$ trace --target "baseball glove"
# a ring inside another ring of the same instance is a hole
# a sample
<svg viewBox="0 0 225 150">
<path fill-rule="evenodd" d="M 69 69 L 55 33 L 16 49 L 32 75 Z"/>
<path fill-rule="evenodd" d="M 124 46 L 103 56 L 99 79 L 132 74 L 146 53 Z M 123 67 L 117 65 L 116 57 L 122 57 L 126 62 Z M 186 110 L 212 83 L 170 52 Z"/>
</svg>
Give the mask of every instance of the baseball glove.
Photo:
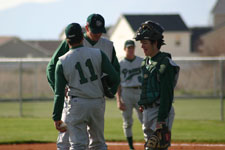
<svg viewBox="0 0 225 150">
<path fill-rule="evenodd" d="M 165 149 L 169 147 L 170 145 L 171 137 L 171 133 L 168 128 L 165 124 L 161 124 L 159 128 L 157 128 L 155 132 L 151 135 L 145 144 L 145 149 Z"/>
<path fill-rule="evenodd" d="M 107 76 L 105 76 L 101 78 L 102 86 L 103 84 L 104 95 L 109 98 L 111 99 L 114 98 L 114 94 L 110 91 L 109 82 L 108 84 Z"/>
</svg>

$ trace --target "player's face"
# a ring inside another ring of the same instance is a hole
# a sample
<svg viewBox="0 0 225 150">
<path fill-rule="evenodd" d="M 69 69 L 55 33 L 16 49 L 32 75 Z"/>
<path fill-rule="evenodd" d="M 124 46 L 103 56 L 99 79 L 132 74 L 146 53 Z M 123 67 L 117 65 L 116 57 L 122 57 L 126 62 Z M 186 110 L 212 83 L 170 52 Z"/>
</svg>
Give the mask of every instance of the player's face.
<svg viewBox="0 0 225 150">
<path fill-rule="evenodd" d="M 102 33 L 99 33 L 95 34 L 91 32 L 90 32 L 89 36 L 90 34 L 89 38 L 93 41 L 97 41 L 96 42 L 101 38 Z"/>
<path fill-rule="evenodd" d="M 133 58 L 135 55 L 135 47 L 134 46 L 130 46 L 125 48 L 126 56 L 126 57 L 131 58 Z"/>
<path fill-rule="evenodd" d="M 96 34 L 92 33 L 89 27 L 88 26 L 88 25 L 85 26 L 86 30 L 86 33 L 89 38 L 93 41 L 97 41 L 96 42 L 101 38 L 102 33 L 98 33 Z"/>
<path fill-rule="evenodd" d="M 141 40 L 141 46 L 145 54 L 145 56 L 152 56 L 150 57 L 154 56 L 155 52 L 156 54 L 155 45 L 156 47 L 156 42 L 154 43 L 152 43 L 148 40 Z"/>
</svg>

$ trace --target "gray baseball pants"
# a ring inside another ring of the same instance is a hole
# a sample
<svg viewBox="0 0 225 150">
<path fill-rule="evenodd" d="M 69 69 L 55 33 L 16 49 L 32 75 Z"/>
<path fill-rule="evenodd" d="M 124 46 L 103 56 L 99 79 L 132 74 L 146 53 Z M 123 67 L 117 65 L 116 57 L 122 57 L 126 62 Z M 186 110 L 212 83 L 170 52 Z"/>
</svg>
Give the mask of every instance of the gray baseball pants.
<svg viewBox="0 0 225 150">
<path fill-rule="evenodd" d="M 137 103 L 140 99 L 141 90 L 140 89 L 128 88 L 124 88 L 123 86 L 121 93 L 123 103 L 124 102 L 126 109 L 125 111 L 122 111 L 123 123 L 123 127 L 124 133 L 126 137 L 130 137 L 133 136 L 132 131 L 133 119 L 132 114 L 133 116 L 133 109 L 135 109 L 137 113 L 138 118 L 142 125 L 143 114 L 139 111 L 139 105 Z"/>
<path fill-rule="evenodd" d="M 152 135 L 156 128 L 157 119 L 158 115 L 159 106 L 156 107 L 144 109 L 143 114 L 143 123 L 142 127 L 144 134 L 145 141 L 147 141 L 148 138 Z M 166 123 L 170 131 L 171 131 L 173 122 L 174 120 L 175 114 L 174 109 L 173 105 L 170 110 L 168 118 L 166 119 Z"/>
</svg>

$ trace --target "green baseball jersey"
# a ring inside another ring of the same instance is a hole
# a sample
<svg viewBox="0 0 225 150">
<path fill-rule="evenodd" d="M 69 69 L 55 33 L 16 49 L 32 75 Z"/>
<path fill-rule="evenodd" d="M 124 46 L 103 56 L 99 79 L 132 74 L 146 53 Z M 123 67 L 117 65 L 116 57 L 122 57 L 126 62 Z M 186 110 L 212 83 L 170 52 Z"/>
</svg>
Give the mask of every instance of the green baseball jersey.
<svg viewBox="0 0 225 150">
<path fill-rule="evenodd" d="M 139 102 L 137 103 L 140 105 L 145 105 L 150 104 L 154 102 L 159 101 L 160 107 L 159 105 L 158 120 L 160 122 L 165 121 L 171 108 L 174 96 L 174 89 L 178 76 L 179 72 L 179 68 L 171 59 L 171 55 L 167 53 L 160 52 L 152 58 L 148 57 L 147 56 L 143 62 L 143 78 L 142 89 L 141 98 Z"/>
<path fill-rule="evenodd" d="M 117 57 L 116 58 L 116 53 L 112 42 L 106 39 L 101 37 L 98 42 L 93 41 L 89 38 L 88 38 L 86 34 L 84 34 L 84 38 L 83 45 L 88 47 L 97 48 L 101 49 L 107 56 L 109 59 L 111 63 L 117 72 L 119 73 L 120 69 L 119 63 Z M 69 51 L 69 47 L 65 39 L 64 41 L 62 41 L 58 48 L 56 50 L 47 66 L 46 72 L 48 81 L 50 85 L 54 92 L 55 78 L 54 74 L 55 72 L 55 67 L 59 57 L 63 55 L 67 52 Z M 114 91 L 117 89 L 111 89 Z"/>
<path fill-rule="evenodd" d="M 109 75 L 109 80 L 113 83 L 113 87 L 117 89 L 119 82 L 119 74 L 117 73 L 104 52 L 98 49 L 90 48 L 81 46 L 83 47 L 77 47 L 70 50 L 64 55 L 60 57 L 58 61 L 56 66 L 55 77 L 55 93 L 54 102 L 53 120 L 60 120 L 62 112 L 64 100 L 65 90 L 66 85 L 69 87 L 68 92 L 68 96 L 74 96 L 82 98 L 92 99 L 103 98 L 103 89 L 101 81 L 101 76 L 103 72 Z"/>
<path fill-rule="evenodd" d="M 125 58 L 124 59 L 120 61 L 120 80 L 121 87 L 134 87 L 141 86 L 141 64 L 143 60 L 141 57 L 135 56 L 136 57 L 132 60 L 129 60 Z"/>
</svg>

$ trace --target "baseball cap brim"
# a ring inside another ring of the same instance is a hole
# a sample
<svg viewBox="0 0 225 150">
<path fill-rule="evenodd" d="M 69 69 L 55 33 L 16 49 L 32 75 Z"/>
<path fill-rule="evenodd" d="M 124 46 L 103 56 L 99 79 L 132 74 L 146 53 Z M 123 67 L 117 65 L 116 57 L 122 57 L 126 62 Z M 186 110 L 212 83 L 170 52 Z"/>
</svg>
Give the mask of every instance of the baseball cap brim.
<svg viewBox="0 0 225 150">
<path fill-rule="evenodd" d="M 135 45 L 134 41 L 130 40 L 127 40 L 124 45 L 125 48 L 132 46 L 136 46 Z"/>
<path fill-rule="evenodd" d="M 132 44 L 128 44 L 124 46 L 127 47 L 125 48 L 133 46 L 134 47 L 136 45 Z"/>
<path fill-rule="evenodd" d="M 106 33 L 106 29 L 104 28 L 92 28 L 90 27 L 91 32 L 95 34 L 102 33 Z"/>
</svg>

